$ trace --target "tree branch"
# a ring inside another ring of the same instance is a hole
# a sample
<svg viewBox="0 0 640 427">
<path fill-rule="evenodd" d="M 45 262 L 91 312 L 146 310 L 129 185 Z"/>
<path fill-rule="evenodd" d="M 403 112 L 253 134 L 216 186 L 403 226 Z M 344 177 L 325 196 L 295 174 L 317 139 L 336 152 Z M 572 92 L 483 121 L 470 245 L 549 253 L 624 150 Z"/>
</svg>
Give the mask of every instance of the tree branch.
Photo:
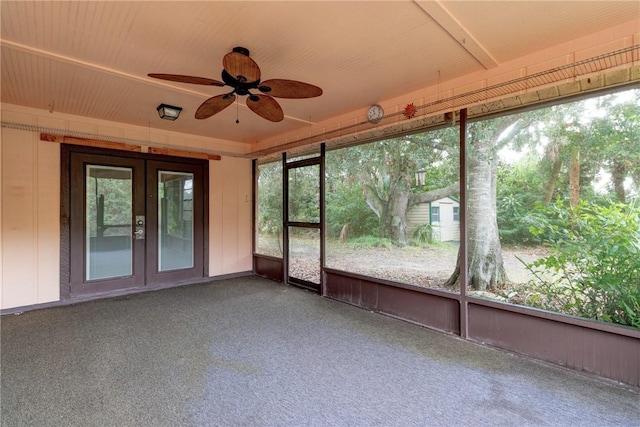
<svg viewBox="0 0 640 427">
<path fill-rule="evenodd" d="M 376 215 L 380 219 L 382 209 L 383 201 L 379 196 L 377 192 L 373 186 L 369 184 L 365 184 L 363 187 L 363 192 L 365 200 L 367 204 Z"/>
<path fill-rule="evenodd" d="M 430 202 L 446 197 L 456 194 L 459 194 L 460 190 L 460 183 L 459 181 L 444 188 L 436 189 L 412 195 L 409 201 L 409 206 L 411 206 L 422 203 Z"/>
</svg>

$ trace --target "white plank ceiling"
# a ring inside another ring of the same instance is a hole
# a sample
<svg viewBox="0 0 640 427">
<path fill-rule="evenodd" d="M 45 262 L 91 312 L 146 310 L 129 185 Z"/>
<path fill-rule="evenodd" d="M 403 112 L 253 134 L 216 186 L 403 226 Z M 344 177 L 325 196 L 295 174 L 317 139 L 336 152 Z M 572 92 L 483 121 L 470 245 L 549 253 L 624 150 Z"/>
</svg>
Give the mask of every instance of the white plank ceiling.
<svg viewBox="0 0 640 427">
<path fill-rule="evenodd" d="M 5 103 L 55 111 L 118 122 L 222 139 L 241 144 L 258 142 L 321 121 L 446 80 L 493 67 L 525 55 L 640 17 L 640 1 L 233 1 L 225 2 L 205 1 L 1 1 L 1 101 Z M 246 47 L 261 69 L 263 80 L 275 78 L 298 80 L 317 85 L 325 91 L 321 97 L 308 99 L 278 99 L 286 117 L 282 122 L 272 123 L 257 116 L 244 105 L 244 99 L 210 118 L 196 121 L 194 114 L 199 105 L 208 97 L 228 92 L 228 88 L 202 86 L 162 81 L 147 77 L 148 73 L 184 74 L 221 80 L 222 57 L 236 46 Z M 183 107 L 181 118 L 174 122 L 159 120 L 155 107 L 162 102 Z"/>
</svg>

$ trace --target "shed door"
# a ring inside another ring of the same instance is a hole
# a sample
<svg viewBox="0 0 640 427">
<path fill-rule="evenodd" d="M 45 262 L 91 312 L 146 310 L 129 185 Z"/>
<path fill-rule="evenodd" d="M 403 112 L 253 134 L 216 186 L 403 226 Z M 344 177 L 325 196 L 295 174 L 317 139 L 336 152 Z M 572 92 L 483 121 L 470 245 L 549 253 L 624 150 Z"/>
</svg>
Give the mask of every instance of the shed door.
<svg viewBox="0 0 640 427">
<path fill-rule="evenodd" d="M 455 240 L 455 229 L 453 207 L 454 206 L 452 203 L 448 203 L 440 202 L 440 231 L 441 241 L 450 241 Z"/>
</svg>

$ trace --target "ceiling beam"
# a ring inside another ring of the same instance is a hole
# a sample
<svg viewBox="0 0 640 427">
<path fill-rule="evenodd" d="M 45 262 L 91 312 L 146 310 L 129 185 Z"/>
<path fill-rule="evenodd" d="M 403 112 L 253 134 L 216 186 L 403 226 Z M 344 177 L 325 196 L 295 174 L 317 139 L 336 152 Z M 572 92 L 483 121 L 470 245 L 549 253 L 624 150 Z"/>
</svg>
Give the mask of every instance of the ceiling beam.
<svg viewBox="0 0 640 427">
<path fill-rule="evenodd" d="M 450 11 L 444 7 L 440 0 L 415 0 L 415 3 L 425 12 L 449 34 L 472 56 L 486 69 L 496 68 L 499 64 L 492 56 L 456 18 L 452 15 Z"/>
</svg>

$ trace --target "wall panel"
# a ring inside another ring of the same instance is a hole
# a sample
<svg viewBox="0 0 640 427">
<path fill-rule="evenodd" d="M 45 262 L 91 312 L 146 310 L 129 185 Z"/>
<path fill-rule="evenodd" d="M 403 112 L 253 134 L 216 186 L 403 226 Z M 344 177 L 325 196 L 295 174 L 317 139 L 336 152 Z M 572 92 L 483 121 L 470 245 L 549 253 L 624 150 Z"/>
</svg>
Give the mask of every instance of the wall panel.
<svg viewBox="0 0 640 427">
<path fill-rule="evenodd" d="M 330 298 L 358 306 L 365 309 L 389 315 L 405 320 L 453 334 L 460 335 L 460 307 L 459 296 L 440 291 L 395 284 L 388 281 L 330 269 L 324 269 L 324 275 L 325 279 L 323 295 Z"/>
<path fill-rule="evenodd" d="M 36 240 L 37 244 L 37 290 L 39 303 L 60 300 L 60 288 L 59 283 L 60 271 L 60 145 L 37 141 L 37 196 L 36 200 L 37 208 L 36 212 L 37 230 Z"/>
<path fill-rule="evenodd" d="M 237 198 L 238 210 L 238 240 L 237 267 L 238 271 L 252 271 L 252 254 L 253 250 L 252 235 L 252 206 L 253 202 L 252 197 L 252 164 L 250 160 L 235 158 L 236 166 L 239 172 L 238 179 L 238 193 Z"/>
<path fill-rule="evenodd" d="M 210 221 L 209 226 L 209 276 L 215 276 L 223 274 L 223 270 L 221 261 L 223 253 L 222 237 L 223 223 L 223 216 L 222 183 L 224 180 L 224 173 L 221 161 L 209 161 L 209 217 Z"/>
<path fill-rule="evenodd" d="M 221 260 L 222 266 L 222 273 L 226 274 L 234 272 L 238 250 L 238 233 L 237 226 L 232 226 L 238 223 L 238 205 L 237 201 L 238 193 L 238 176 L 234 159 L 225 159 L 220 161 L 224 172 L 223 181 L 217 184 L 222 186 L 222 209 L 223 207 L 222 220 L 223 225 L 222 232 L 222 245 L 224 249 Z"/>
<path fill-rule="evenodd" d="M 469 339 L 574 369 L 587 372 L 637 387 L 640 387 L 640 333 L 637 329 L 620 327 L 561 315 L 506 305 L 502 305 L 492 302 L 479 301 L 469 303 Z"/>
<path fill-rule="evenodd" d="M 2 228 L 3 232 L 3 281 L 2 285 L 3 307 L 18 306 L 37 302 L 37 296 L 36 277 L 34 268 L 36 264 L 35 231 L 35 211 L 34 176 L 36 167 L 34 163 L 35 153 L 35 144 L 29 133 L 16 130 L 3 130 L 2 146 L 3 170 L 3 198 L 2 202 L 3 218 Z"/>
<path fill-rule="evenodd" d="M 30 132 L 11 129 L 2 129 L 2 308 L 22 306 L 59 300 L 59 242 L 60 238 L 59 215 L 60 198 L 59 177 L 59 146 L 39 141 L 36 135 Z"/>
<path fill-rule="evenodd" d="M 252 271 L 251 213 L 251 191 L 252 181 L 251 160 L 241 158 L 223 157 L 221 161 L 210 161 L 210 249 L 209 272 L 210 276 L 215 276 L 248 271 Z"/>
</svg>

